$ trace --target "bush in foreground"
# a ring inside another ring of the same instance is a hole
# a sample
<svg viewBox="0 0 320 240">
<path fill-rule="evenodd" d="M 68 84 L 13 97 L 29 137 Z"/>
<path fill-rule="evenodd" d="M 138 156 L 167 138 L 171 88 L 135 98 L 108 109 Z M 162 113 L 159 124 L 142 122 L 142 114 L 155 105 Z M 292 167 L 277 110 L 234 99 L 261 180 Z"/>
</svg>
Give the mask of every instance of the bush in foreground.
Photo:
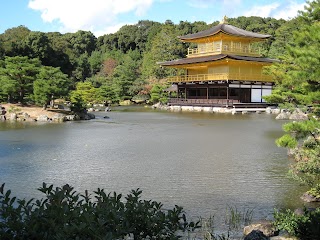
<svg viewBox="0 0 320 240">
<path fill-rule="evenodd" d="M 311 240 L 320 239 L 320 208 L 316 208 L 315 210 L 304 209 L 304 214 L 300 215 L 296 214 L 296 213 L 289 209 L 284 212 L 275 211 L 274 215 L 275 220 L 274 224 L 278 229 L 286 231 L 291 235 L 297 237 L 302 240 Z"/>
<path fill-rule="evenodd" d="M 86 190 L 84 194 L 77 193 L 72 186 L 66 185 L 54 188 L 53 185 L 48 185 L 44 183 L 42 187 L 37 189 L 45 194 L 45 198 L 39 199 L 22 200 L 11 196 L 11 190 L 4 191 L 4 183 L 0 188 L 0 239 L 122 239 L 128 237 L 135 239 L 178 239 L 180 234 L 186 231 L 192 231 L 199 227 L 199 222 L 196 223 L 187 221 L 182 207 L 176 206 L 172 209 L 168 210 L 163 210 L 163 205 L 159 202 L 148 200 L 141 200 L 141 192 L 139 189 L 131 191 L 125 198 L 126 201 L 122 201 L 122 195 L 115 193 L 106 194 L 104 190 L 99 188 L 91 195 Z"/>
</svg>

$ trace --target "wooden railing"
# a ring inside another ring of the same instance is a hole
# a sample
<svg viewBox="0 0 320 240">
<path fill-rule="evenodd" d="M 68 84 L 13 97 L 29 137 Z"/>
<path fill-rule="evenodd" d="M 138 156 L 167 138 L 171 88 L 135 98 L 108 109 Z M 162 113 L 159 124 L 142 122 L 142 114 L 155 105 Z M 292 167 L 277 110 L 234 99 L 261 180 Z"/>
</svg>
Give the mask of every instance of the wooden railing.
<svg viewBox="0 0 320 240">
<path fill-rule="evenodd" d="M 246 46 L 238 47 L 231 47 L 228 45 L 211 45 L 209 46 L 197 48 L 188 48 L 188 52 L 187 57 L 195 57 L 211 55 L 220 54 L 232 54 L 246 56 L 253 56 L 258 57 L 262 54 L 260 54 L 260 49 L 257 49 Z"/>
<path fill-rule="evenodd" d="M 231 106 L 234 104 L 239 103 L 239 100 L 231 99 L 195 99 L 175 98 L 171 98 L 168 100 L 168 104 L 171 105 L 184 105 L 203 106 Z"/>
<path fill-rule="evenodd" d="M 220 81 L 227 80 L 225 81 L 231 80 L 248 81 L 269 82 L 273 82 L 273 80 L 271 76 L 264 75 L 260 74 L 244 74 L 224 73 L 216 73 L 214 74 L 204 74 L 190 75 L 172 76 L 167 78 L 167 81 L 172 83 L 181 82 L 191 82 L 212 81 Z"/>
</svg>

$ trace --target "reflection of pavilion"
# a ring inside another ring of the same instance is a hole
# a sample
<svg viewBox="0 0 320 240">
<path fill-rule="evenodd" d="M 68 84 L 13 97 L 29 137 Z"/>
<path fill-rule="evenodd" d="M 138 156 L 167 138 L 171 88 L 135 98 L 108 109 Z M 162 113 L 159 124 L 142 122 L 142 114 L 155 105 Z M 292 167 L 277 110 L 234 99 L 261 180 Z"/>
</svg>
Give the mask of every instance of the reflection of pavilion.
<svg viewBox="0 0 320 240">
<path fill-rule="evenodd" d="M 247 31 L 228 24 L 225 21 L 210 29 L 193 34 L 179 37 L 183 42 L 197 43 L 197 47 L 192 49 L 188 49 L 187 58 L 158 63 L 164 67 L 170 67 L 184 69 L 187 75 L 174 76 L 168 77 L 168 81 L 177 87 L 178 97 L 170 100 L 168 104 L 177 105 L 222 106 L 230 106 L 241 103 L 248 103 L 262 106 L 264 101 L 262 97 L 270 94 L 272 89 L 273 83 L 271 77 L 263 74 L 263 67 L 272 64 L 275 60 L 261 57 L 259 50 L 255 47 L 256 43 L 268 39 L 271 35 L 264 35 Z"/>
</svg>

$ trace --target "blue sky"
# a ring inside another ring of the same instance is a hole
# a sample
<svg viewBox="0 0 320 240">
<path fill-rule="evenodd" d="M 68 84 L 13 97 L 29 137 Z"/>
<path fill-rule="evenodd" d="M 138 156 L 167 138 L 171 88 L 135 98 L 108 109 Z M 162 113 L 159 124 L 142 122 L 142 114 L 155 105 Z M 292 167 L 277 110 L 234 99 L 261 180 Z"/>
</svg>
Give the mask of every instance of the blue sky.
<svg viewBox="0 0 320 240">
<path fill-rule="evenodd" d="M 75 32 L 78 30 L 84 30 L 91 31 L 97 36 L 117 31 L 120 27 L 126 24 L 134 24 L 141 20 L 151 20 L 163 23 L 168 19 L 176 23 L 180 21 L 203 21 L 210 23 L 217 20 L 220 21 L 224 15 L 229 17 L 248 16 L 274 17 L 277 18 L 289 19 L 296 16 L 298 10 L 303 10 L 306 0 L 203 0 L 0 0 L 0 34 L 4 32 L 6 29 L 23 25 L 33 31 L 51 32 L 56 31 L 64 33 L 67 32 Z"/>
</svg>

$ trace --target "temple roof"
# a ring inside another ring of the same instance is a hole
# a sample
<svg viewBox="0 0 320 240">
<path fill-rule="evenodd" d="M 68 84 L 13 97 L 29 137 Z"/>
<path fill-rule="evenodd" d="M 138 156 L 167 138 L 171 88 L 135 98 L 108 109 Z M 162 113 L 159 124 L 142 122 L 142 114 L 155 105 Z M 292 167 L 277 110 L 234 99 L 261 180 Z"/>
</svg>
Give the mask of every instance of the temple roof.
<svg viewBox="0 0 320 240">
<path fill-rule="evenodd" d="M 185 35 L 186 36 L 179 36 L 179 38 L 183 41 L 188 41 L 201 38 L 212 36 L 220 32 L 226 33 L 227 34 L 236 36 L 252 38 L 265 39 L 266 39 L 272 36 L 270 35 L 265 35 L 248 31 L 244 30 L 228 24 L 222 23 L 219 24 L 207 30 L 201 31 L 197 33 Z"/>
<path fill-rule="evenodd" d="M 169 61 L 163 62 L 159 62 L 158 64 L 162 66 L 171 66 L 184 65 L 197 63 L 210 62 L 220 60 L 227 58 L 238 60 L 248 61 L 261 62 L 270 63 L 277 62 L 278 60 L 266 58 L 256 57 L 243 56 L 231 55 L 223 54 L 220 54 L 216 55 L 206 56 L 200 57 L 186 58 Z"/>
</svg>

